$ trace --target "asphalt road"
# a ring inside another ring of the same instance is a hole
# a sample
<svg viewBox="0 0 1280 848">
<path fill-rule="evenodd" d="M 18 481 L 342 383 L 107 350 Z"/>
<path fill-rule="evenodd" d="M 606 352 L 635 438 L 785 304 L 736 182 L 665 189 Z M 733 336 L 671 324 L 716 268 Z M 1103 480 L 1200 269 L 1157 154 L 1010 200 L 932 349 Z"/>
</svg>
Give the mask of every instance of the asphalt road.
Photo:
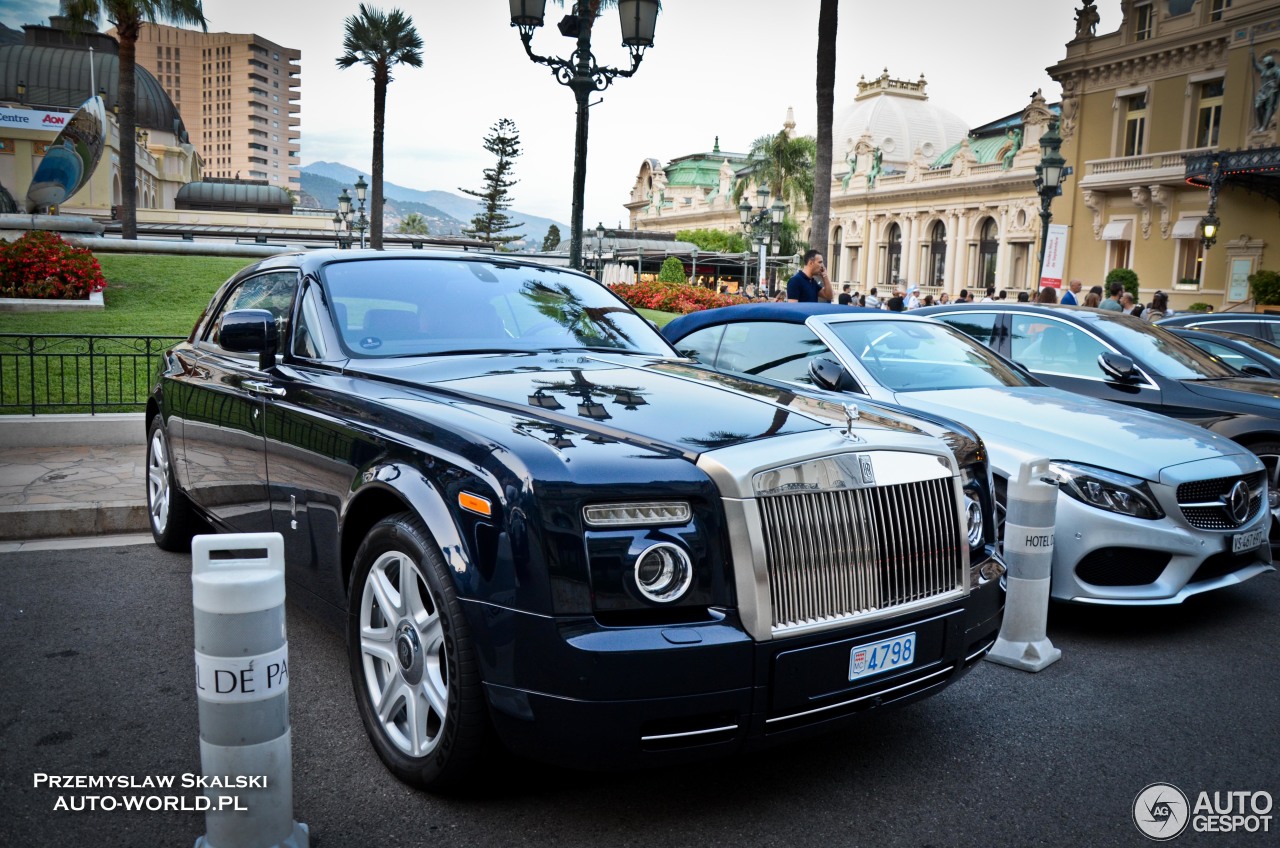
<svg viewBox="0 0 1280 848">
<path fill-rule="evenodd" d="M 1118 610 L 1054 608 L 1049 633 L 1065 658 L 1036 676 L 986 663 L 935 699 L 872 716 L 852 730 L 792 747 L 675 770 L 586 775 L 513 760 L 502 762 L 479 798 L 443 799 L 404 788 L 384 770 L 367 741 L 356 713 L 340 637 L 291 606 L 289 620 L 295 818 L 310 825 L 313 846 L 723 846 L 1137 846 L 1150 844 L 1130 820 L 1135 796 L 1148 784 L 1168 781 L 1194 797 L 1201 791 L 1264 790 L 1280 798 L 1280 682 L 1280 576 L 1273 574 L 1172 609 Z M 59 796 L 95 792 L 34 787 L 34 774 L 179 775 L 200 772 L 196 707 L 193 686 L 189 559 L 146 546 L 0 554 L 0 846 L 91 845 L 191 845 L 205 830 L 202 812 L 77 812 L 54 810 Z M 1183 832 L 1172 845 L 1275 846 L 1277 808 L 1269 834 Z"/>
</svg>

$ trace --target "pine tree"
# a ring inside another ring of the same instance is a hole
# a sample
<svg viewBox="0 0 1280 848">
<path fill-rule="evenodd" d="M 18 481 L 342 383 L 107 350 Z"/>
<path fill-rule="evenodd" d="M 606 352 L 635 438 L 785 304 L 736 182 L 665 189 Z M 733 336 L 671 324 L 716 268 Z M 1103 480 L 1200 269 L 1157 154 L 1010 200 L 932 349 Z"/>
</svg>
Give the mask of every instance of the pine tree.
<svg viewBox="0 0 1280 848">
<path fill-rule="evenodd" d="M 480 199 L 483 203 L 482 210 L 472 219 L 470 227 L 462 228 L 463 234 L 496 245 L 503 246 L 522 239 L 523 235 L 503 235 L 507 232 L 523 226 L 523 222 L 514 222 L 503 210 L 510 208 L 511 204 L 509 189 L 519 181 L 511 178 L 514 161 L 521 153 L 518 131 L 514 122 L 504 117 L 492 126 L 484 141 L 484 148 L 498 158 L 494 167 L 483 169 L 484 188 L 480 190 L 458 189 L 464 193 Z"/>
<path fill-rule="evenodd" d="M 542 252 L 550 252 L 556 250 L 561 241 L 561 234 L 556 224 L 551 224 L 542 245 Z"/>
</svg>

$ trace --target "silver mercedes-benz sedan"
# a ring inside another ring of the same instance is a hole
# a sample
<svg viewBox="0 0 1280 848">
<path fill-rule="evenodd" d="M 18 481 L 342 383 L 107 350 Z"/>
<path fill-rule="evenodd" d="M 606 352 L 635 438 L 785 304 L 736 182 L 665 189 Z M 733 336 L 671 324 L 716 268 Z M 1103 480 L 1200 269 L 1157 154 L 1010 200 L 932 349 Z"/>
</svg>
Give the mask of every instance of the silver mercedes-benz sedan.
<svg viewBox="0 0 1280 848">
<path fill-rule="evenodd" d="M 681 352 L 717 370 L 836 391 L 955 419 L 972 427 L 987 444 L 998 490 L 1029 459 L 1048 458 L 1059 492 L 1051 594 L 1059 600 L 1115 605 L 1174 604 L 1198 593 L 1236 584 L 1271 570 L 1269 495 L 1263 466 L 1247 449 L 1201 428 L 1163 416 L 1047 387 L 1016 365 L 958 331 L 932 319 L 820 304 L 757 304 L 697 312 L 670 322 L 663 332 Z"/>
</svg>

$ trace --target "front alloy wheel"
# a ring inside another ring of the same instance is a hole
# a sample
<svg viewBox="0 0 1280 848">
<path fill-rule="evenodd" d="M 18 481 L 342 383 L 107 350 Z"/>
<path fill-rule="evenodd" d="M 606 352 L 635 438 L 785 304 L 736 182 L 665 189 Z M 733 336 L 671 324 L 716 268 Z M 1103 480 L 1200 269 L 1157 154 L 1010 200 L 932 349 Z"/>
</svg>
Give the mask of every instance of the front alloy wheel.
<svg viewBox="0 0 1280 848">
<path fill-rule="evenodd" d="M 366 577 L 359 610 L 361 667 L 367 697 L 372 701 L 382 733 L 404 754 L 410 757 L 425 757 L 438 746 L 448 713 L 449 664 L 439 610 L 416 563 L 402 551 L 389 551 L 378 556 Z"/>
<path fill-rule="evenodd" d="M 472 644 L 450 576 L 427 529 L 416 515 L 406 513 L 384 519 L 373 527 L 357 552 L 351 585 L 348 636 L 349 663 L 360 713 L 376 751 L 391 771 L 403 781 L 423 788 L 446 790 L 466 783 L 482 756 L 487 736 L 487 716 Z"/>
</svg>

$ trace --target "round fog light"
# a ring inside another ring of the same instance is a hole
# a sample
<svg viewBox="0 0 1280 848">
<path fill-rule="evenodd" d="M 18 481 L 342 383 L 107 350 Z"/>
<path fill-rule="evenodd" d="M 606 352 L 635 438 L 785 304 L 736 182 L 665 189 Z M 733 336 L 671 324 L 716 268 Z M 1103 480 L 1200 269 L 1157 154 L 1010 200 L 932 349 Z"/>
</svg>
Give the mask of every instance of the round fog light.
<svg viewBox="0 0 1280 848">
<path fill-rule="evenodd" d="M 692 564 L 686 552 L 678 546 L 668 543 L 659 543 L 648 548 L 637 558 L 635 568 L 635 581 L 640 592 L 648 599 L 660 603 L 672 602 L 683 596 L 691 584 L 692 576 Z"/>
<path fill-rule="evenodd" d="M 981 545 L 983 541 L 983 519 L 981 505 L 975 498 L 967 497 L 966 515 L 968 543 L 971 548 Z"/>
</svg>

